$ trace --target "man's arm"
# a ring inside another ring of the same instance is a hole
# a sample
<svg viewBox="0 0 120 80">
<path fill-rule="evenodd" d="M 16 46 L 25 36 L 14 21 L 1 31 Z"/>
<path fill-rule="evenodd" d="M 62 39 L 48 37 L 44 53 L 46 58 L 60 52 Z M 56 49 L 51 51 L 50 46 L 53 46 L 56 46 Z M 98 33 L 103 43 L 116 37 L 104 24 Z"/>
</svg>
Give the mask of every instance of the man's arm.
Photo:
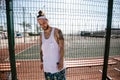
<svg viewBox="0 0 120 80">
<path fill-rule="evenodd" d="M 40 64 L 41 71 L 43 68 L 43 57 L 42 59 L 43 55 L 41 47 L 42 45 L 42 36 L 40 34 L 40 60 L 41 66 Z"/>
<path fill-rule="evenodd" d="M 60 57 L 59 61 L 58 68 L 60 71 L 63 67 L 64 57 L 64 38 L 61 30 L 57 29 L 56 33 L 57 31 L 56 37 L 57 35 L 57 42 L 59 46 L 60 50 Z"/>
<path fill-rule="evenodd" d="M 42 36 L 40 34 L 40 58 L 41 64 L 43 61 L 43 57 L 42 59 L 43 56 L 41 46 L 42 48 Z"/>
</svg>

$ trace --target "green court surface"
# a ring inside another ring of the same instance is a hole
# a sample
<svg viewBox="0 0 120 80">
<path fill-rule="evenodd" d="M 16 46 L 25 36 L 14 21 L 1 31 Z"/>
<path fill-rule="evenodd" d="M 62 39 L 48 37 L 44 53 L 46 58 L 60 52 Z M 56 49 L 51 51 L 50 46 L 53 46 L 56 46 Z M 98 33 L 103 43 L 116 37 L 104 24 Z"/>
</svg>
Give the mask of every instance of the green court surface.
<svg viewBox="0 0 120 80">
<path fill-rule="evenodd" d="M 105 44 L 105 38 L 87 38 L 71 37 L 73 38 L 69 37 L 65 37 L 65 57 L 68 58 L 89 58 L 102 57 L 104 56 Z M 39 44 L 35 45 L 37 44 L 34 45 L 31 47 L 27 49 L 16 55 L 16 59 L 18 60 L 31 59 L 40 59 L 40 48 Z M 110 54 L 108 55 L 112 56 L 115 56 L 120 55 L 120 38 L 116 39 L 111 39 L 110 46 Z"/>
<path fill-rule="evenodd" d="M 40 51 L 40 46 L 38 45 L 33 45 L 33 46 L 26 49 L 16 55 L 16 59 L 39 59 L 40 58 L 40 54 L 38 53 L 40 53 L 39 49 Z"/>
</svg>

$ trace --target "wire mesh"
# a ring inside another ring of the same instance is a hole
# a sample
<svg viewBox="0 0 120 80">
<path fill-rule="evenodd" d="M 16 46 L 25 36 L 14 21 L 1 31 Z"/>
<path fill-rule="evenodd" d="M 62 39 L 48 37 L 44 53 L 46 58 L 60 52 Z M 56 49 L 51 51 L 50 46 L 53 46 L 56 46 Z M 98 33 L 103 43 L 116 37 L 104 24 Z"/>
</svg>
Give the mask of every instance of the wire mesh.
<svg viewBox="0 0 120 80">
<path fill-rule="evenodd" d="M 102 75 L 100 71 L 101 69 L 102 71 L 103 63 L 103 59 L 105 46 L 105 42 L 107 17 L 108 1 L 102 0 L 49 0 L 13 0 L 14 24 L 15 47 L 16 63 L 20 63 L 21 64 L 17 66 L 17 74 L 18 80 L 44 80 L 44 74 L 40 69 L 40 49 L 39 36 L 42 31 L 42 30 L 37 22 L 37 18 L 35 17 L 39 14 L 38 13 L 39 10 L 43 10 L 45 13 L 49 21 L 49 23 L 52 27 L 56 27 L 62 30 L 63 34 L 64 34 L 65 46 L 65 60 L 69 62 L 70 63 L 69 61 L 74 61 L 74 62 L 81 67 L 79 67 L 73 66 L 76 68 L 68 68 L 67 71 L 66 76 L 67 80 L 101 80 Z M 114 0 L 113 16 L 112 25 L 112 30 L 110 48 L 110 61 L 107 63 L 114 66 L 109 66 L 108 70 L 108 74 L 109 72 L 111 77 L 115 80 L 119 80 L 120 77 L 117 76 L 119 72 L 113 70 L 114 68 L 118 68 L 119 67 L 119 63 L 115 60 L 113 59 L 120 56 L 120 39 L 120 14 L 120 1 L 118 0 Z M 5 35 L 0 38 L 0 63 L 7 62 L 9 62 L 8 43 L 8 39 L 5 39 Z M 0 5 L 0 35 L 6 34 L 7 28 L 5 5 L 5 1 L 4 0 L 0 0 L 1 4 Z"/>
</svg>

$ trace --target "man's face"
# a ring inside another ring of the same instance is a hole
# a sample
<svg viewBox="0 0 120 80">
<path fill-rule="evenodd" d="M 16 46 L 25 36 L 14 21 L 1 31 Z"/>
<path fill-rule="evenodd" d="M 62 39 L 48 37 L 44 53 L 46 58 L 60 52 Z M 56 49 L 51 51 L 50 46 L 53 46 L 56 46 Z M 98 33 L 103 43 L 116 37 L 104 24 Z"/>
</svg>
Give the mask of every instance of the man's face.
<svg viewBox="0 0 120 80">
<path fill-rule="evenodd" d="M 45 19 L 39 19 L 37 20 L 40 26 L 43 30 L 47 30 L 48 26 L 48 21 Z"/>
</svg>

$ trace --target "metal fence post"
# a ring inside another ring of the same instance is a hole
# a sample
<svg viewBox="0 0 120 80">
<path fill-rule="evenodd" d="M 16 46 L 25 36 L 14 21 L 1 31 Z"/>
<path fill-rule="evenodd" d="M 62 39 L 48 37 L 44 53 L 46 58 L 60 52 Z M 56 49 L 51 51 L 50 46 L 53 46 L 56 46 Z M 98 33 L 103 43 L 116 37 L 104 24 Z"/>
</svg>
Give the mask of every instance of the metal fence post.
<svg viewBox="0 0 120 80">
<path fill-rule="evenodd" d="M 26 25 L 25 20 L 25 7 L 23 7 L 23 22 L 24 34 L 24 44 L 25 42 L 25 36 L 26 34 L 25 35 L 26 30 L 26 26 L 24 25 Z"/>
<path fill-rule="evenodd" d="M 107 21 L 106 35 L 105 47 L 104 56 L 104 63 L 103 67 L 102 80 L 106 80 L 107 76 L 107 72 L 108 62 L 109 54 L 110 42 L 111 34 L 111 30 L 112 16 L 113 4 L 113 0 L 109 0 L 108 3 L 108 8 Z"/>
<path fill-rule="evenodd" d="M 13 0 L 6 0 L 6 8 L 7 22 L 7 27 L 8 37 L 9 51 L 9 55 L 11 70 L 11 75 L 12 73 L 11 77 L 12 75 L 12 80 L 17 80 L 16 66 L 15 57 L 14 44 L 14 24 L 13 20 L 14 22 L 13 17 Z"/>
</svg>

